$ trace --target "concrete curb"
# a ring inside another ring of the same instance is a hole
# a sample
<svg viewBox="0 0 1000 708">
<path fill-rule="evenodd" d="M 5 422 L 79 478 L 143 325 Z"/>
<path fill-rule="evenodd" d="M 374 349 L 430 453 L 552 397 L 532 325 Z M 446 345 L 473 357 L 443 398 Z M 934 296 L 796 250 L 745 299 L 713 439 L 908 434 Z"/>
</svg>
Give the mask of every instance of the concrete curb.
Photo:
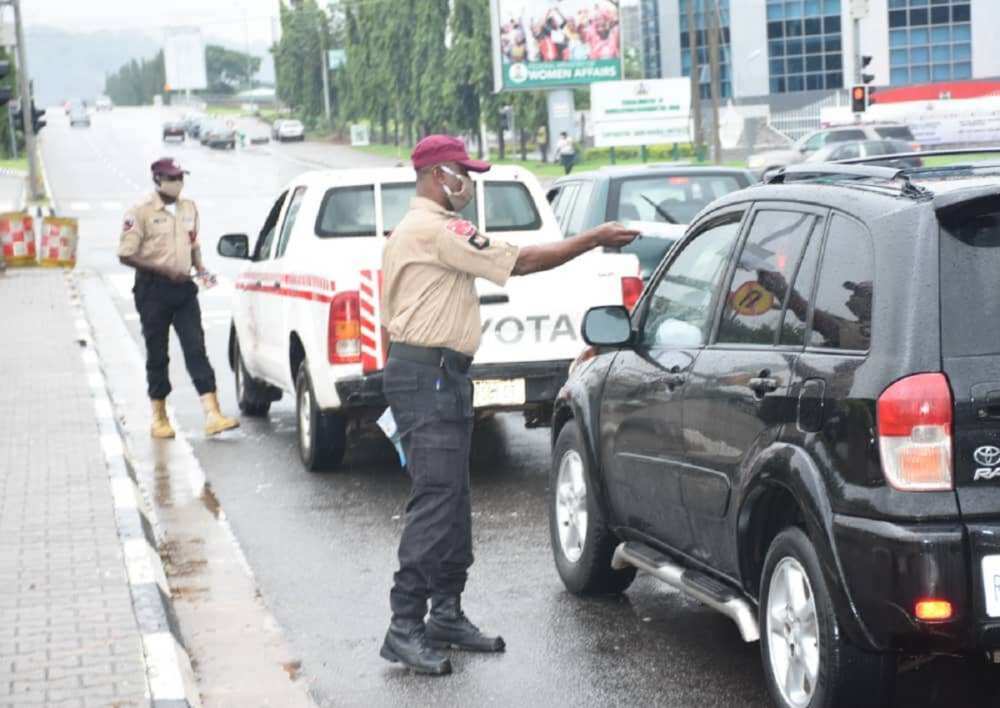
<svg viewBox="0 0 1000 708">
<path fill-rule="evenodd" d="M 128 461 L 125 448 L 126 438 L 116 419 L 107 382 L 94 346 L 93 330 L 86 316 L 74 275 L 67 271 L 67 282 L 77 335 L 98 422 L 101 445 L 107 466 L 118 530 L 135 616 L 140 630 L 146 669 L 148 695 L 153 708 L 202 708 L 189 654 L 183 645 L 163 565 L 156 548 L 155 513 L 140 493 L 134 471 Z"/>
</svg>

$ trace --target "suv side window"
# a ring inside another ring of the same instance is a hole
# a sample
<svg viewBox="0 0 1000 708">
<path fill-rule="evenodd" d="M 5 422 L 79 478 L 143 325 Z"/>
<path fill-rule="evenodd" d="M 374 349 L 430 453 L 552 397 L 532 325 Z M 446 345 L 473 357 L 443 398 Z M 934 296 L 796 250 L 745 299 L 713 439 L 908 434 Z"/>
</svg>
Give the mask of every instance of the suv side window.
<svg viewBox="0 0 1000 708">
<path fill-rule="evenodd" d="M 300 186 L 293 193 L 283 222 L 277 246 L 275 258 L 281 258 L 286 251 L 291 231 L 292 231 L 306 191 L 306 187 Z"/>
<path fill-rule="evenodd" d="M 562 189 L 554 205 L 553 205 L 555 217 L 564 236 L 568 236 L 567 225 L 567 219 L 569 210 L 575 201 L 575 197 L 579 189 L 580 185 L 577 181 L 565 185 Z"/>
<path fill-rule="evenodd" d="M 833 160 L 839 160 L 857 158 L 862 157 L 861 152 L 861 143 L 849 143 L 837 148 L 829 158 Z"/>
<path fill-rule="evenodd" d="M 855 129 L 847 129 L 845 130 L 832 131 L 827 135 L 826 142 L 828 143 L 854 141 L 855 140 L 866 140 L 866 135 L 863 130 Z"/>
<path fill-rule="evenodd" d="M 776 344 L 783 311 L 803 253 L 817 222 L 816 215 L 789 211 L 762 211 L 757 212 L 739 257 L 726 299 L 716 340 L 720 343 L 739 344 Z"/>
<path fill-rule="evenodd" d="M 278 219 L 288 193 L 284 191 L 276 201 L 272 207 L 259 234 L 255 247 L 253 257 L 253 261 L 261 261 L 268 260 L 270 256 Z"/>
<path fill-rule="evenodd" d="M 715 295 L 721 287 L 740 228 L 742 213 L 727 216 L 722 220 L 709 225 L 688 242 L 651 289 L 640 334 L 640 342 L 648 348 L 678 347 L 697 347 L 706 343 L 713 318 Z"/>
<path fill-rule="evenodd" d="M 375 185 L 367 185 L 333 188 L 327 191 L 323 199 L 317 218 L 315 230 L 318 237 L 358 237 L 375 235 Z"/>
<path fill-rule="evenodd" d="M 820 132 L 808 139 L 803 145 L 804 150 L 807 152 L 814 152 L 823 147 L 829 134 L 828 132 Z"/>
<path fill-rule="evenodd" d="M 808 342 L 809 346 L 835 349 L 865 351 L 870 345 L 874 274 L 874 259 L 871 239 L 866 229 L 858 222 L 836 213 L 832 218 L 824 252 L 815 299 L 811 333 Z"/>
<path fill-rule="evenodd" d="M 591 197 L 594 188 L 594 184 L 591 180 L 580 184 L 576 200 L 575 200 L 577 207 L 569 214 L 566 229 L 566 235 L 571 236 L 576 235 L 584 229 L 585 225 L 585 220 L 589 210 Z"/>
</svg>

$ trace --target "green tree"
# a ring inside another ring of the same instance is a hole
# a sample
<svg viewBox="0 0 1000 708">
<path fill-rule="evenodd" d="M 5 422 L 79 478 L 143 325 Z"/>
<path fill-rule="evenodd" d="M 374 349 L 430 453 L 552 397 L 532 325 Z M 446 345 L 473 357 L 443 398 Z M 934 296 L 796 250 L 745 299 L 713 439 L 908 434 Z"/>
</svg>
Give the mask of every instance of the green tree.
<svg viewBox="0 0 1000 708">
<path fill-rule="evenodd" d="M 324 48 L 330 46 L 328 18 L 314 0 L 301 0 L 293 8 L 281 4 L 280 15 L 282 38 L 272 49 L 276 67 L 277 91 L 278 98 L 302 116 L 307 123 L 315 125 L 319 118 L 324 113 L 323 80 L 322 72 L 326 70 L 326 54 Z"/>
<path fill-rule="evenodd" d="M 17 77 L 18 73 L 16 65 L 7 48 L 0 48 L 0 61 L 8 61 L 10 66 L 8 75 L 0 82 L 0 87 L 7 88 L 11 91 L 11 102 L 0 110 L 0 154 L 7 158 L 12 158 L 11 145 L 10 121 L 9 112 L 12 104 L 20 94 Z M 18 155 L 22 154 L 23 139 L 20 133 L 16 129 L 14 135 L 17 142 Z"/>
<path fill-rule="evenodd" d="M 453 0 L 450 22 L 452 45 L 447 58 L 447 72 L 451 78 L 447 86 L 448 98 L 452 107 L 453 126 L 476 137 L 478 153 L 482 157 L 484 149 L 479 128 L 483 121 L 494 130 L 499 128 L 499 110 L 500 102 L 493 93 L 493 83 L 491 53 L 491 27 L 488 3 L 481 0 Z"/>
<path fill-rule="evenodd" d="M 207 45 L 206 50 L 206 72 L 209 92 L 217 94 L 229 94 L 234 93 L 241 87 L 251 88 L 252 84 L 252 77 L 260 70 L 261 58 L 215 45 Z"/>
<path fill-rule="evenodd" d="M 146 105 L 152 102 L 154 96 L 163 92 L 165 83 L 165 73 L 163 52 L 159 51 L 152 59 L 131 60 L 114 73 L 106 77 L 105 92 L 116 104 L 129 106 Z"/>
</svg>

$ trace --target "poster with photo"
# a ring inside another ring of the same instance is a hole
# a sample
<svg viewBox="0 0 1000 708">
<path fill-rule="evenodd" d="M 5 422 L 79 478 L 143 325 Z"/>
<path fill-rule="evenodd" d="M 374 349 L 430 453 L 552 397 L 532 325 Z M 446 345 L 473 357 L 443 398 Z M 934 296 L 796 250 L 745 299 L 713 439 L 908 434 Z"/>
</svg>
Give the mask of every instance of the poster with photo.
<svg viewBox="0 0 1000 708">
<path fill-rule="evenodd" d="M 622 74 L 619 3 L 613 0 L 493 0 L 494 24 L 495 69 L 499 72 L 496 90 L 539 89 L 587 85 L 595 82 L 619 80 Z"/>
</svg>

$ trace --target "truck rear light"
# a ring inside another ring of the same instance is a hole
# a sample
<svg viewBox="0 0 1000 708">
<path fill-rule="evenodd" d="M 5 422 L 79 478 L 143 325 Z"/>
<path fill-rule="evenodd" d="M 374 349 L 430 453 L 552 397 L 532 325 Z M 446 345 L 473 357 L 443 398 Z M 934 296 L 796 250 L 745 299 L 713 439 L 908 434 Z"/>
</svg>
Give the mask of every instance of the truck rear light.
<svg viewBox="0 0 1000 708">
<path fill-rule="evenodd" d="M 621 277 L 622 299 L 622 304 L 631 312 L 641 296 L 643 289 L 643 280 L 639 277 Z"/>
<path fill-rule="evenodd" d="M 953 489 L 952 452 L 952 417 L 953 403 L 948 381 L 942 373 L 925 373 L 906 377 L 889 386 L 877 400 L 877 419 L 882 467 L 887 480 L 893 487 L 902 491 L 942 491 Z"/>
<path fill-rule="evenodd" d="M 951 619 L 953 614 L 953 609 L 951 604 L 948 600 L 934 599 L 924 599 L 917 602 L 915 608 L 915 615 L 919 620 L 926 621 L 943 621 Z"/>
<path fill-rule="evenodd" d="M 330 306 L 328 324 L 328 359 L 330 364 L 342 364 L 361 363 L 361 329 L 359 305 L 359 297 L 357 291 L 347 291 L 334 296 Z"/>
</svg>

